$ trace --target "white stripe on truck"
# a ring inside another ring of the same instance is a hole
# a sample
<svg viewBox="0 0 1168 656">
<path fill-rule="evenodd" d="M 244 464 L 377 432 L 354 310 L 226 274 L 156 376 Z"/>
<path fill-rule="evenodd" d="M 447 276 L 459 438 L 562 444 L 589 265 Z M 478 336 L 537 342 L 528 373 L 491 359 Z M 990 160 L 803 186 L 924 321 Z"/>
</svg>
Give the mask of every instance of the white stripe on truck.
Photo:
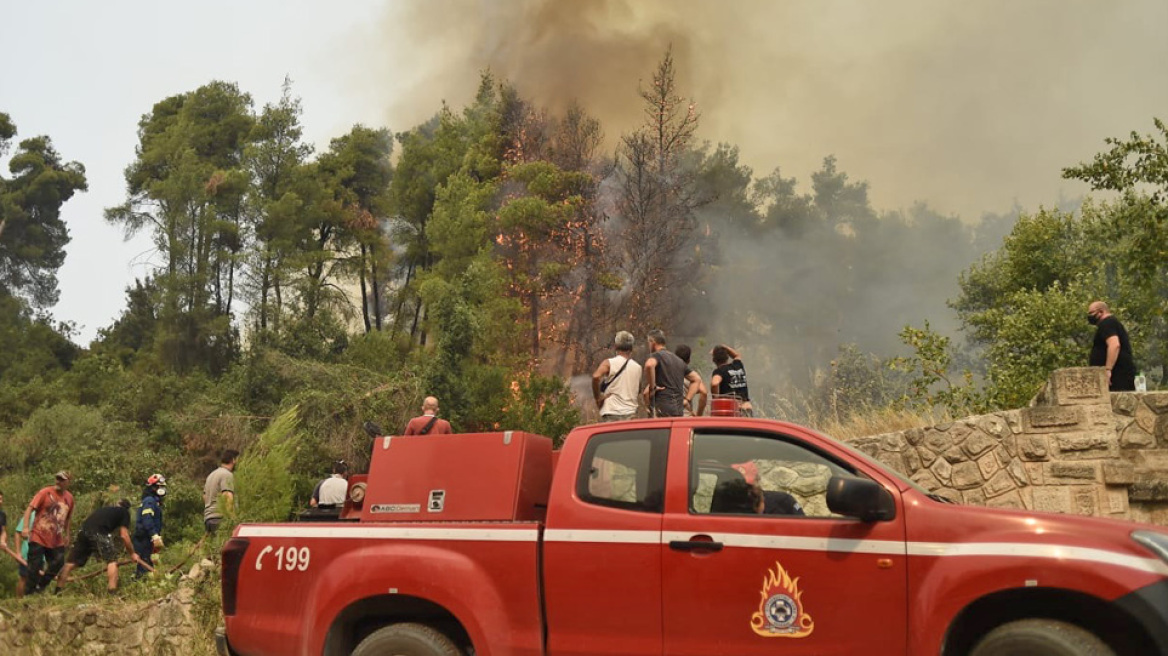
<svg viewBox="0 0 1168 656">
<path fill-rule="evenodd" d="M 1157 558 L 1137 556 L 1099 549 L 1050 544 L 993 542 L 948 543 L 928 542 L 909 542 L 729 533 L 702 533 L 727 547 L 819 552 L 917 556 L 922 557 L 1006 557 L 1091 562 L 1122 567 L 1168 577 L 1168 564 Z M 308 539 L 365 539 L 439 541 L 536 542 L 539 534 L 537 528 L 512 528 L 408 527 L 329 525 L 270 525 L 248 524 L 239 527 L 239 537 Z M 545 529 L 544 542 L 559 543 L 631 544 L 665 545 L 672 541 L 686 541 L 699 532 L 584 529 Z"/>
<path fill-rule="evenodd" d="M 348 526 L 338 525 L 270 525 L 248 524 L 240 526 L 238 535 L 242 537 L 299 538 L 361 539 L 466 541 L 513 542 L 535 542 L 538 538 L 537 528 L 512 529 L 439 527 Z"/>
</svg>

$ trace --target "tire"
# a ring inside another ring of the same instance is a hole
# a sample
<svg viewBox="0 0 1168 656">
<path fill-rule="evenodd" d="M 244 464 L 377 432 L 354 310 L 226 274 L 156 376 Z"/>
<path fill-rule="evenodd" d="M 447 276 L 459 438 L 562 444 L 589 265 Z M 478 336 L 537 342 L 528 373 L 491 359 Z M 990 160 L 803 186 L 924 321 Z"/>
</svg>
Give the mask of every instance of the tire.
<svg viewBox="0 0 1168 656">
<path fill-rule="evenodd" d="M 446 635 L 428 626 L 414 623 L 400 623 L 381 628 L 367 636 L 352 653 L 352 656 L 466 656 Z"/>
<path fill-rule="evenodd" d="M 1064 622 L 1045 619 L 1026 619 L 1001 625 L 989 632 L 973 649 L 969 656 L 1116 656 L 1114 651 L 1098 637 L 1086 629 Z"/>
</svg>

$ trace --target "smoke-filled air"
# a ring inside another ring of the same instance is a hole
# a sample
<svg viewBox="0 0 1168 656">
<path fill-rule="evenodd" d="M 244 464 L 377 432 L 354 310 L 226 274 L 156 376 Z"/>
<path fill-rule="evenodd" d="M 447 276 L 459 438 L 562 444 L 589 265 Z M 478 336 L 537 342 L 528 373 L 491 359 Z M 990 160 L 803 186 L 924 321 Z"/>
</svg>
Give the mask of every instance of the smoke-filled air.
<svg viewBox="0 0 1168 656">
<path fill-rule="evenodd" d="M 672 54 L 676 95 L 695 110 L 696 128 L 686 147 L 698 152 L 690 172 L 701 189 L 686 199 L 695 230 L 668 285 L 687 290 L 665 322 L 672 341 L 695 346 L 695 367 L 709 372 L 708 348 L 721 341 L 738 345 L 752 362 L 751 379 L 787 398 L 826 376 L 841 347 L 884 356 L 902 352 L 901 328 L 925 324 L 962 345 L 961 317 L 947 305 L 959 296 L 958 275 L 1000 244 L 1021 211 L 1076 207 L 1088 188 L 1063 177 L 1062 170 L 1099 150 L 1105 138 L 1148 124 L 1150 114 L 1168 105 L 1168 44 L 1158 33 L 1168 21 L 1168 5 L 1158 2 L 892 3 L 666 2 L 429 2 L 394 8 L 374 30 L 383 36 L 369 56 L 398 82 L 383 89 L 387 120 L 396 127 L 426 120 L 442 100 L 456 107 L 470 101 L 484 70 L 508 84 L 540 111 L 556 117 L 576 105 L 600 121 L 604 135 L 596 158 L 615 157 L 618 170 L 600 190 L 604 233 L 623 232 L 618 181 L 625 137 L 653 121 L 655 108 L 638 97 L 666 52 Z M 647 317 L 626 316 L 594 327 L 601 333 L 645 324 Z"/>
</svg>

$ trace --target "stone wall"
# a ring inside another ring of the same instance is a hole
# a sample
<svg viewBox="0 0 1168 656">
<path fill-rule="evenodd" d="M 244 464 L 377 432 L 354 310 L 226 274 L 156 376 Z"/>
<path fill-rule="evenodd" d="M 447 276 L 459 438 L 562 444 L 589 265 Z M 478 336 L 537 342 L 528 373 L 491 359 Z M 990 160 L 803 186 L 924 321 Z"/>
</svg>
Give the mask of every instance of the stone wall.
<svg viewBox="0 0 1168 656">
<path fill-rule="evenodd" d="M 978 416 L 940 425 L 850 440 L 851 444 L 902 473 L 926 489 L 967 504 L 1103 516 L 1168 525 L 1168 392 L 1108 393 L 1105 369 L 1088 367 L 1057 370 L 1028 408 Z"/>
<path fill-rule="evenodd" d="M 66 654 L 84 656 L 147 654 L 154 656 L 184 655 L 207 653 L 209 641 L 195 621 L 192 614 L 196 593 L 195 587 L 214 566 L 210 560 L 196 565 L 181 579 L 175 592 L 159 600 L 128 602 L 112 600 L 102 603 L 86 603 L 69 607 L 65 605 L 46 607 L 35 603 L 14 614 L 0 613 L 0 654 L 7 656 L 58 656 Z"/>
</svg>

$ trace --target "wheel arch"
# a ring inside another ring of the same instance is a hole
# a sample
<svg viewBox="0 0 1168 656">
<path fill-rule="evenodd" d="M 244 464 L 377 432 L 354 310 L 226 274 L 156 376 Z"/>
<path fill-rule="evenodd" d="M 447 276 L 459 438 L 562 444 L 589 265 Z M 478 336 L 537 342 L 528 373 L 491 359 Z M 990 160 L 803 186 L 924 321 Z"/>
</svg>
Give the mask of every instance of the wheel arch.
<svg viewBox="0 0 1168 656">
<path fill-rule="evenodd" d="M 1039 618 L 1063 621 L 1087 629 L 1102 639 L 1119 654 L 1155 653 L 1157 649 L 1152 638 L 1136 619 L 1114 604 L 1084 593 L 1068 589 L 1032 587 L 1000 591 L 982 597 L 966 606 L 954 619 L 945 634 L 943 656 L 967 656 L 978 640 L 995 627 L 1016 620 Z"/>
<path fill-rule="evenodd" d="M 450 610 L 433 601 L 409 595 L 385 594 L 356 600 L 343 609 L 334 619 L 325 637 L 323 656 L 348 656 L 366 636 L 381 627 L 403 622 L 412 622 L 427 625 L 447 636 L 465 652 L 472 644 L 468 630 Z"/>
</svg>

